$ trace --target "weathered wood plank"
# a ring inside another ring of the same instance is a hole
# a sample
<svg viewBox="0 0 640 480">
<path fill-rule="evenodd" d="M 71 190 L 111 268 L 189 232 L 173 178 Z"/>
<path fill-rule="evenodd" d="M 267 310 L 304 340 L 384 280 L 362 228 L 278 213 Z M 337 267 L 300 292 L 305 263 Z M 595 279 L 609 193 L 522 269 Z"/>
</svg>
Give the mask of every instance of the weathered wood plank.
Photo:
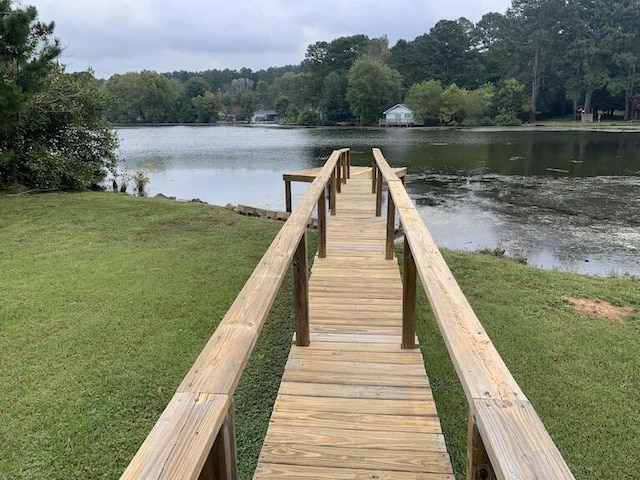
<svg viewBox="0 0 640 480">
<path fill-rule="evenodd" d="M 431 434 L 408 432 L 376 431 L 362 431 L 350 429 L 318 427 L 309 427 L 299 430 L 275 423 L 270 427 L 266 442 L 272 445 L 279 444 L 294 444 L 327 446 L 341 448 L 363 448 L 406 451 L 411 450 L 417 450 L 433 452 L 446 452 L 446 447 L 442 434 Z"/>
<path fill-rule="evenodd" d="M 295 410 L 352 413 L 360 413 L 398 415 L 410 416 L 414 415 L 431 416 L 436 414 L 435 404 L 432 398 L 426 397 L 420 400 L 369 399 L 353 398 L 311 397 L 295 395 L 279 395 L 276 402 L 279 408 L 284 408 L 288 410 Z"/>
<path fill-rule="evenodd" d="M 408 432 L 437 434 L 442 433 L 438 416 L 418 416 L 384 415 L 355 413 L 302 411 L 288 410 L 276 407 L 272 416 L 272 423 L 304 428 L 327 428 L 350 429 L 361 431 L 384 432 Z"/>
<path fill-rule="evenodd" d="M 454 476 L 450 474 L 435 473 L 405 472 L 381 470 L 345 468 L 344 469 L 328 467 L 319 467 L 279 464 L 273 464 L 263 463 L 259 465 L 253 480 L 302 480 L 306 479 L 323 480 L 401 480 L 454 480 Z"/>
<path fill-rule="evenodd" d="M 400 386 L 383 386 L 377 385 L 373 386 L 353 385 L 345 383 L 332 384 L 320 383 L 315 383 L 315 378 L 311 375 L 307 382 L 301 382 L 283 381 L 278 394 L 285 395 L 305 396 L 316 397 L 349 398 L 405 400 L 420 400 L 432 392 L 427 388 Z"/>
<path fill-rule="evenodd" d="M 417 365 L 424 369 L 424 365 L 422 356 L 418 350 L 403 350 L 402 353 L 398 353 L 398 347 L 396 344 L 393 351 L 387 352 L 363 351 L 358 351 L 354 349 L 348 350 L 337 350 L 335 347 L 328 351 L 309 348 L 293 348 L 290 354 L 290 358 L 299 360 L 316 361 L 314 360 L 352 363 L 382 363 L 394 365 Z"/>
<path fill-rule="evenodd" d="M 370 469 L 377 470 L 452 474 L 448 454 L 437 452 L 428 452 L 417 449 L 406 451 L 354 448 L 341 448 L 313 445 L 287 445 L 277 444 L 273 445 L 265 443 L 261 456 L 261 461 L 270 464 L 280 464 L 325 467 L 339 467 L 355 469 Z"/>
</svg>

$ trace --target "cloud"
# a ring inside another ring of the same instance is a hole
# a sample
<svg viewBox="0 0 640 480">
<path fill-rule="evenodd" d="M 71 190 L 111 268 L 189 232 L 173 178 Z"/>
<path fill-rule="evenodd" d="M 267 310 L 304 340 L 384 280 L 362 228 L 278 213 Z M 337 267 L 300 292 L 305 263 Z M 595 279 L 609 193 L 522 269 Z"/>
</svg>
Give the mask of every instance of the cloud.
<svg viewBox="0 0 640 480">
<path fill-rule="evenodd" d="M 24 0 L 37 7 L 42 21 L 56 21 L 56 34 L 66 48 L 63 60 L 70 70 L 83 70 L 90 66 L 102 77 L 133 70 L 151 69 L 159 71 L 220 69 L 245 67 L 257 69 L 301 63 L 308 44 L 323 40 L 329 41 L 340 36 L 362 33 L 372 37 L 388 36 L 391 46 L 400 38 L 410 40 L 426 32 L 440 19 L 453 19 L 464 16 L 475 22 L 488 11 L 505 11 L 510 2 L 506 0 L 450 0 L 446 3 L 421 0 L 397 0 L 393 2 L 377 0 L 247 0 L 232 2 L 213 2 L 209 0 L 190 0 L 179 3 L 162 0 L 103 0 L 96 2 L 81 0 Z"/>
</svg>

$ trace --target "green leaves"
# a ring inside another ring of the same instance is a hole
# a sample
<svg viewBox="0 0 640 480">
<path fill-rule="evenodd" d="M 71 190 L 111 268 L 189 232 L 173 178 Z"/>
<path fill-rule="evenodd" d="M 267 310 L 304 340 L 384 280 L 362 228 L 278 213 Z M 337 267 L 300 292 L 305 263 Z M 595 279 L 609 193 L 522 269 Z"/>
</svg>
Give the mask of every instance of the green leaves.
<svg viewBox="0 0 640 480">
<path fill-rule="evenodd" d="M 60 41 L 53 37 L 54 22 L 47 24 L 36 21 L 38 11 L 33 7 L 14 7 L 13 2 L 6 0 L 0 2 L 3 14 L 0 18 L 0 73 L 3 81 L 0 85 L 0 106 L 3 113 L 0 127 L 0 187 L 18 183 L 31 188 L 64 189 L 83 189 L 99 183 L 104 179 L 108 170 L 115 168 L 117 139 L 105 117 L 107 104 L 98 83 L 91 72 L 67 74 L 56 60 L 61 52 Z"/>
<path fill-rule="evenodd" d="M 399 72 L 377 60 L 367 56 L 362 56 L 348 72 L 348 80 L 347 99 L 353 112 L 359 116 L 363 125 L 374 124 L 384 111 L 400 101 L 402 90 L 402 79 Z"/>
</svg>

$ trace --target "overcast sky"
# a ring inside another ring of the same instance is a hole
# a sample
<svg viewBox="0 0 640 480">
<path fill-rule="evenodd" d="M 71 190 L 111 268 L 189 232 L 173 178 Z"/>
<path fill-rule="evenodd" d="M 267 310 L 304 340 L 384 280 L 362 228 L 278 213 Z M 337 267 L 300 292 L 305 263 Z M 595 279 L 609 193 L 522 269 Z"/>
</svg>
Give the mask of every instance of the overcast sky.
<svg viewBox="0 0 640 480">
<path fill-rule="evenodd" d="M 412 40 L 426 32 L 439 20 L 465 17 L 476 23 L 484 13 L 494 11 L 504 13 L 511 4 L 509 0 L 202 0 L 20 0 L 22 4 L 36 6 L 41 20 L 56 22 L 55 33 L 66 49 L 62 60 L 72 72 L 92 67 L 98 77 L 107 78 L 113 74 L 146 69 L 167 72 L 176 70 L 199 71 L 210 69 L 239 69 L 245 66 L 254 70 L 300 63 L 309 44 L 348 35 L 365 34 L 372 38 L 387 34 L 391 47 L 400 39 Z"/>
</svg>

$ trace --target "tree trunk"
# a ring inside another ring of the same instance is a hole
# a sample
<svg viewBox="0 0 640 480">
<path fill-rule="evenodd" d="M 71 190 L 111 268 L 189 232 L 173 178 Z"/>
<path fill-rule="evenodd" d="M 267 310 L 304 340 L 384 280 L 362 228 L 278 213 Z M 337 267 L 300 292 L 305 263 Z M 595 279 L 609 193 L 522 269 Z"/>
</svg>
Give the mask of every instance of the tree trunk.
<svg viewBox="0 0 640 480">
<path fill-rule="evenodd" d="M 592 99 L 593 91 L 594 91 L 593 87 L 587 87 L 585 94 L 584 112 L 587 113 L 591 113 L 592 107 Z"/>
<path fill-rule="evenodd" d="M 539 49 L 536 49 L 534 56 L 534 59 L 532 71 L 532 89 L 531 98 L 530 113 L 529 122 L 532 123 L 536 121 L 537 100 L 539 91 L 540 81 L 539 67 L 540 53 Z"/>
<path fill-rule="evenodd" d="M 635 61 L 630 67 L 627 82 L 627 86 L 625 92 L 625 107 L 624 120 L 629 122 L 631 114 L 631 97 L 632 97 L 635 85 L 636 67 Z"/>
</svg>

